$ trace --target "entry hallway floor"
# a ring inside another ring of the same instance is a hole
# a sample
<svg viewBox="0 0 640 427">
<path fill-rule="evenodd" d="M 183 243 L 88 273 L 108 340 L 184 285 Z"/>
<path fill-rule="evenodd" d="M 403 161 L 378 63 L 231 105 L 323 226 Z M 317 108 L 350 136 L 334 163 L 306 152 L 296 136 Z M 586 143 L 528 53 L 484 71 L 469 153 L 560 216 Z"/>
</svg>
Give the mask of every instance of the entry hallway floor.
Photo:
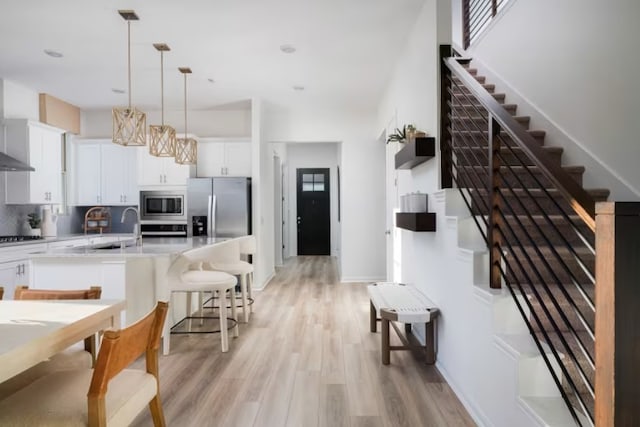
<svg viewBox="0 0 640 427">
<path fill-rule="evenodd" d="M 160 357 L 161 398 L 168 426 L 252 426 L 261 427 L 294 426 L 389 426 L 471 426 L 475 425 L 463 406 L 434 366 L 429 366 L 409 352 L 392 352 L 390 366 L 382 366 L 380 359 L 380 333 L 369 333 L 369 303 L 365 284 L 338 284 L 335 260 L 330 257 L 296 257 L 287 261 L 264 291 L 257 293 L 253 312 L 249 324 L 241 324 L 239 338 L 230 338 L 230 352 L 221 354 L 219 334 L 171 335 L 171 355 Z M 135 426 L 153 425 L 149 414 L 146 410 L 136 419 Z"/>
</svg>

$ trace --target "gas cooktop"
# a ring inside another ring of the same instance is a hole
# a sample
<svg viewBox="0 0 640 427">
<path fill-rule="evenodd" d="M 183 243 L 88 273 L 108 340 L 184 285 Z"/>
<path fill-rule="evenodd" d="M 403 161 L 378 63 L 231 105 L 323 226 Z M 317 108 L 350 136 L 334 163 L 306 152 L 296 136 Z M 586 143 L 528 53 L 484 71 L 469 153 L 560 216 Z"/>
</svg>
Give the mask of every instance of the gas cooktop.
<svg viewBox="0 0 640 427">
<path fill-rule="evenodd" d="M 42 237 L 40 236 L 34 236 L 30 235 L 28 236 L 12 235 L 10 236 L 0 236 L 0 244 L 3 243 L 18 242 L 25 241 L 29 241 L 42 239 Z"/>
</svg>

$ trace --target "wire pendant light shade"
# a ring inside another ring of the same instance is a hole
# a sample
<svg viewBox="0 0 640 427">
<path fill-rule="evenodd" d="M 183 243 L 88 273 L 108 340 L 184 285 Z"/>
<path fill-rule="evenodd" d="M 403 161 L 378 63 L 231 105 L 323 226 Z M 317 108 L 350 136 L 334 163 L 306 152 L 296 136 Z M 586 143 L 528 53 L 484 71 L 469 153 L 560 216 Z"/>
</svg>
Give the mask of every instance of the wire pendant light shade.
<svg viewBox="0 0 640 427">
<path fill-rule="evenodd" d="M 189 138 L 187 128 L 187 75 L 192 72 L 190 68 L 182 67 L 178 69 L 184 75 L 184 107 L 185 117 L 184 138 L 179 138 L 176 140 L 175 161 L 176 163 L 186 165 L 194 165 L 197 161 L 197 142 L 194 138 Z"/>
<path fill-rule="evenodd" d="M 112 113 L 113 127 L 112 142 L 124 146 L 142 146 L 146 145 L 146 114 L 131 106 L 131 52 L 130 29 L 131 21 L 139 19 L 133 10 L 119 10 L 118 13 L 127 21 L 128 33 L 127 41 L 128 49 L 128 107 L 124 108 L 113 108 Z"/>
<path fill-rule="evenodd" d="M 175 155 L 176 135 L 175 128 L 164 124 L 164 96 L 163 73 L 164 68 L 163 57 L 164 52 L 170 50 L 167 44 L 160 43 L 153 46 L 160 52 L 161 62 L 161 125 L 151 125 L 149 128 L 150 135 L 149 144 L 149 153 L 154 156 L 159 157 L 171 157 Z"/>
</svg>

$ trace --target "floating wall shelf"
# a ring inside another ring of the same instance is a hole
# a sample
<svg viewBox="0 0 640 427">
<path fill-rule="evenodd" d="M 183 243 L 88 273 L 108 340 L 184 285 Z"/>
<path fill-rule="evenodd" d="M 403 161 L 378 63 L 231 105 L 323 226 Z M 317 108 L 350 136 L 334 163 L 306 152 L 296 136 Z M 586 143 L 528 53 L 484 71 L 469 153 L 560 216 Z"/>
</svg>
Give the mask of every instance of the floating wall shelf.
<svg viewBox="0 0 640 427">
<path fill-rule="evenodd" d="M 436 231 L 436 214 L 434 213 L 424 212 L 414 213 L 396 212 L 396 226 L 400 228 L 412 231 L 421 232 L 423 231 L 430 232 Z"/>
<path fill-rule="evenodd" d="M 416 137 L 406 144 L 395 156 L 395 169 L 410 169 L 418 165 L 427 161 L 435 156 L 435 137 Z"/>
</svg>

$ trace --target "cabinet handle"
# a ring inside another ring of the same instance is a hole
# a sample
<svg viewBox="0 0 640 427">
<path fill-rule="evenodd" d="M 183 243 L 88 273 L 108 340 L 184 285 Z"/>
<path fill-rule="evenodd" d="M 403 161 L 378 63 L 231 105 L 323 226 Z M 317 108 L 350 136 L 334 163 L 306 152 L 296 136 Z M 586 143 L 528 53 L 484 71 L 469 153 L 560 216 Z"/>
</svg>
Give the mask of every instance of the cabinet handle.
<svg viewBox="0 0 640 427">
<path fill-rule="evenodd" d="M 120 202 L 123 202 L 123 197 L 124 196 L 120 195 Z"/>
<path fill-rule="evenodd" d="M 165 173 L 164 178 L 164 183 L 168 182 L 167 181 L 167 177 Z"/>
<path fill-rule="evenodd" d="M 19 277 L 20 273 L 20 265 L 16 265 L 16 277 Z"/>
<path fill-rule="evenodd" d="M 123 201 L 126 202 L 127 202 L 127 198 L 126 195 L 123 195 Z"/>
</svg>

